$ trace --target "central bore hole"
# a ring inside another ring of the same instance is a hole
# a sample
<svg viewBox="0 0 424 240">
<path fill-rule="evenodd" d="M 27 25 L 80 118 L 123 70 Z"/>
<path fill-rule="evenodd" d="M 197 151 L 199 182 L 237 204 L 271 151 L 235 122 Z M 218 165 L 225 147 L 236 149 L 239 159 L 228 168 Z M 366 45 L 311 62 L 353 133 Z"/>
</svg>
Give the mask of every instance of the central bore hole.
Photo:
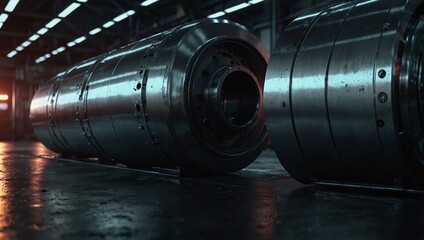
<svg viewBox="0 0 424 240">
<path fill-rule="evenodd" d="M 260 96 L 258 87 L 255 81 L 252 76 L 245 72 L 240 71 L 236 71 L 231 73 L 225 78 L 221 88 L 220 99 L 224 114 L 227 120 L 233 124 L 239 126 L 243 126 L 248 124 L 252 122 L 253 118 L 258 110 L 259 106 Z"/>
</svg>

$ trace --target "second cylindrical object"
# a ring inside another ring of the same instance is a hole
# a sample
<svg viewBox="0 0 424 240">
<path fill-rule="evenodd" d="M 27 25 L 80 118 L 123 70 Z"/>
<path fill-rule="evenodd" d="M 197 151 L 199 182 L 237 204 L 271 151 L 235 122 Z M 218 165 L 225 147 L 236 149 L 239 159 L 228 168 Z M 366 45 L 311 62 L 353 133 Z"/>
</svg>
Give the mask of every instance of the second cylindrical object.
<svg viewBox="0 0 424 240">
<path fill-rule="evenodd" d="M 388 186 L 422 188 L 424 183 L 424 149 L 423 94 L 422 57 L 423 49 L 422 42 L 424 21 L 422 1 L 388 0 L 365 1 L 365 0 L 334 4 L 306 14 L 294 20 L 284 31 L 271 58 L 267 72 L 264 93 L 264 106 L 267 126 L 272 143 L 284 167 L 298 180 L 305 183 L 314 181 L 343 183 L 374 184 Z"/>
</svg>

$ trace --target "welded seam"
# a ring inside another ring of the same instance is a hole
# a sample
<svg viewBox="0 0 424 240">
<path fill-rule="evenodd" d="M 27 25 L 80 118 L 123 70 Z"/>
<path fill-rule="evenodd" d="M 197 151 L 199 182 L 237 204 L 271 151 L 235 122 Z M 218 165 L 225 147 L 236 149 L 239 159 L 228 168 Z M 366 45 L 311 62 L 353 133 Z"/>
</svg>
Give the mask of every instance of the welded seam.
<svg viewBox="0 0 424 240">
<path fill-rule="evenodd" d="M 296 128 L 296 125 L 294 119 L 293 107 L 292 98 L 292 93 L 293 75 L 295 64 L 300 50 L 304 42 L 312 28 L 322 14 L 328 10 L 333 5 L 329 5 L 313 18 L 308 27 L 304 33 L 302 38 L 298 46 L 291 65 L 289 81 L 289 97 L 290 113 L 293 130 L 296 140 L 297 145 L 300 151 L 300 153 L 309 170 L 313 173 L 314 177 L 316 178 L 317 176 L 314 170 L 311 168 L 309 163 L 305 157 L 301 146 Z"/>
<path fill-rule="evenodd" d="M 343 159 L 337 148 L 337 145 L 335 140 L 334 135 L 333 129 L 331 123 L 328 102 L 329 102 L 328 95 L 328 86 L 329 72 L 332 58 L 335 46 L 341 31 L 346 20 L 350 14 L 351 12 L 361 0 L 358 0 L 349 10 L 346 14 L 342 22 L 341 23 L 337 33 L 334 39 L 330 54 L 327 63 L 326 71 L 325 76 L 325 106 L 327 119 L 330 132 L 331 139 L 337 156 L 340 161 L 340 165 L 344 171 L 346 175 L 350 176 L 349 175 L 349 173 L 343 163 Z"/>
</svg>

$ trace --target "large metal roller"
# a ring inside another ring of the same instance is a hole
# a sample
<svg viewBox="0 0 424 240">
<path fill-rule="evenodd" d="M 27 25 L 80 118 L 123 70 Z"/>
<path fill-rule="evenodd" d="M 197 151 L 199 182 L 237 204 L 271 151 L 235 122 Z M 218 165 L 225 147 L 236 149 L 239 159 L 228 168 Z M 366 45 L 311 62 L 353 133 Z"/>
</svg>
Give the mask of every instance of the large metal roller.
<svg viewBox="0 0 424 240">
<path fill-rule="evenodd" d="M 41 85 L 32 102 L 30 115 L 35 133 L 42 143 L 55 152 L 77 154 L 84 156 L 97 156 L 103 159 L 111 159 L 135 167 L 145 166 L 178 167 L 199 172 L 221 173 L 239 170 L 253 161 L 261 152 L 266 142 L 267 134 L 264 124 L 262 105 L 262 94 L 265 72 L 269 56 L 263 45 L 241 25 L 224 20 L 205 20 L 177 27 L 88 60 L 74 66 Z"/>
<path fill-rule="evenodd" d="M 361 0 L 331 5 L 325 8 L 310 12 L 294 20 L 284 31 L 276 46 L 267 71 L 264 92 L 264 107 L 267 128 L 274 148 L 281 162 L 292 176 L 303 183 L 316 182 L 328 184 L 355 184 L 396 188 L 424 188 L 424 89 L 423 67 L 424 19 L 424 6 L 420 0 Z"/>
</svg>

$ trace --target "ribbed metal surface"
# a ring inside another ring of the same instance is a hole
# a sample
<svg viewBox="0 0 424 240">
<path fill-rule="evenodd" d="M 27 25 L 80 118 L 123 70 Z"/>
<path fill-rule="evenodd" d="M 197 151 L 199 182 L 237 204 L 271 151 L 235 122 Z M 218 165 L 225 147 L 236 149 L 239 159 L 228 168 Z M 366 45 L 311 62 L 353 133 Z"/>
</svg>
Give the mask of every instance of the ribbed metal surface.
<svg viewBox="0 0 424 240">
<path fill-rule="evenodd" d="M 223 20 L 205 20 L 177 27 L 128 45 L 122 48 L 85 61 L 71 68 L 42 85 L 34 97 L 31 107 L 31 118 L 36 135 L 44 145 L 55 152 L 72 153 L 117 160 L 131 166 L 151 166 L 180 167 L 197 171 L 218 172 L 227 172 L 241 169 L 254 160 L 262 150 L 267 136 L 264 124 L 262 105 L 262 91 L 266 66 L 269 56 L 262 44 L 242 26 Z"/>
<path fill-rule="evenodd" d="M 422 120 L 424 116 L 421 108 L 423 88 L 422 67 L 423 12 L 422 1 L 388 0 L 361 0 L 332 5 L 308 13 L 294 20 L 281 35 L 268 67 L 264 92 L 264 105 L 267 129 L 270 133 L 270 138 L 280 160 L 286 169 L 298 180 L 305 183 L 320 180 L 337 181 L 351 183 L 383 184 L 393 186 L 422 188 L 424 183 L 424 126 Z"/>
</svg>

